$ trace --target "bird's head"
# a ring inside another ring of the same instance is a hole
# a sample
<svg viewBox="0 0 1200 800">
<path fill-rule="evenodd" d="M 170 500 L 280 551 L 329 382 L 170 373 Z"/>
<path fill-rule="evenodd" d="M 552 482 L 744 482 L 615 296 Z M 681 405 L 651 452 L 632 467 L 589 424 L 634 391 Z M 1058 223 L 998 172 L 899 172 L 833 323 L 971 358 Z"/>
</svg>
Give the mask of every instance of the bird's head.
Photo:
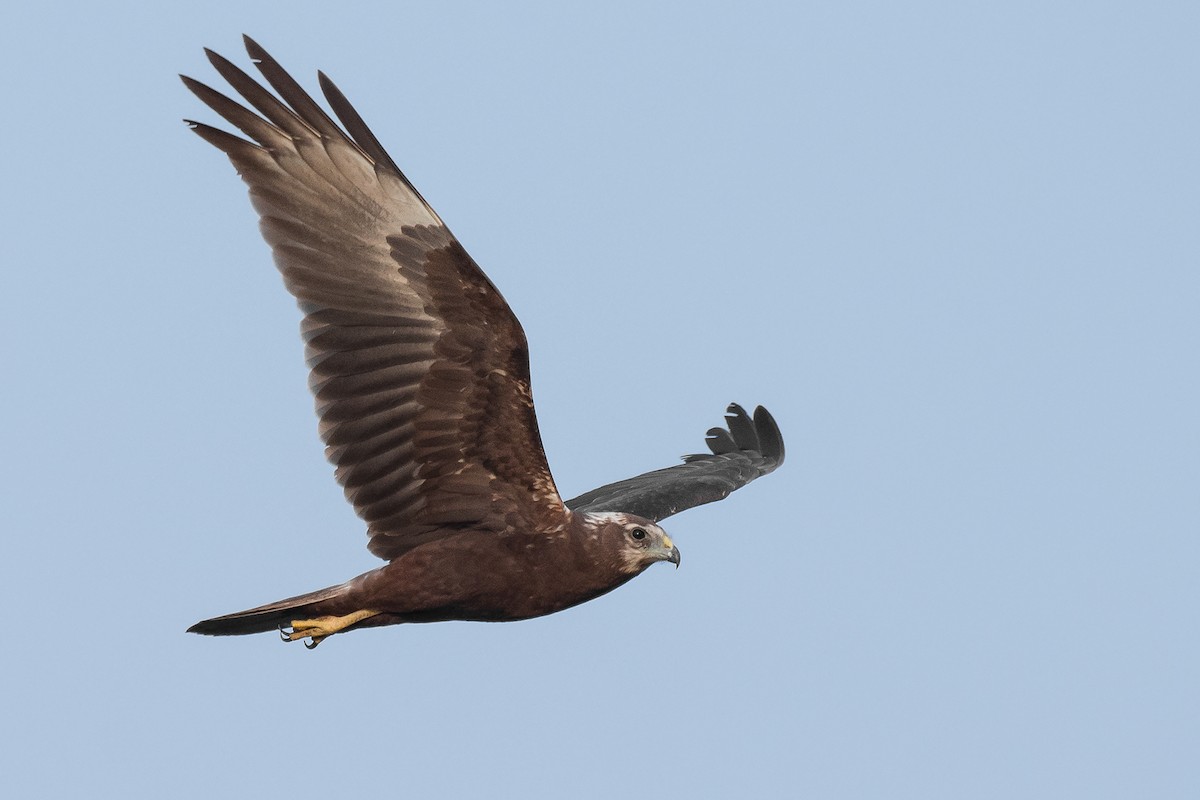
<svg viewBox="0 0 1200 800">
<path fill-rule="evenodd" d="M 668 561 L 678 566 L 680 562 L 680 553 L 664 530 L 649 520 L 631 514 L 606 512 L 602 513 L 585 513 L 588 525 L 609 551 L 615 551 L 619 568 L 623 573 L 638 574 L 655 562 Z"/>
</svg>

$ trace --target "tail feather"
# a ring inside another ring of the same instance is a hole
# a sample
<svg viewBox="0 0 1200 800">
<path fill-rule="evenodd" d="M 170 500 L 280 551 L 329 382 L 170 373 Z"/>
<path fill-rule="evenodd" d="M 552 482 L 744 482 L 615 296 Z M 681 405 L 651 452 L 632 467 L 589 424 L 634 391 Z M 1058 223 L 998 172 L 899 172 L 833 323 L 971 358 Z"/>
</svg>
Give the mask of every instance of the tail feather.
<svg viewBox="0 0 1200 800">
<path fill-rule="evenodd" d="M 262 606 L 201 621 L 188 628 L 187 632 L 209 635 L 242 635 L 271 631 L 290 624 L 293 619 L 321 615 L 316 608 L 319 604 L 338 598 L 346 591 L 346 585 L 342 584 L 306 594 L 278 601 Z"/>
</svg>

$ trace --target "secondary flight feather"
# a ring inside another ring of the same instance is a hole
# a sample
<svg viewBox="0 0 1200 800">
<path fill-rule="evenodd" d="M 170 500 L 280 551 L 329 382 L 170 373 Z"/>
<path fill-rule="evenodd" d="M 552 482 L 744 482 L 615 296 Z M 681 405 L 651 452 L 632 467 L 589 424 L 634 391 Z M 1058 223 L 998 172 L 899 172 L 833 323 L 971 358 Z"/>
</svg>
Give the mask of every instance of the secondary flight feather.
<svg viewBox="0 0 1200 800">
<path fill-rule="evenodd" d="M 198 623 L 188 630 L 217 636 L 279 629 L 284 639 L 314 646 L 331 635 L 363 627 L 455 619 L 505 621 L 550 614 L 608 592 L 660 560 L 679 564 L 679 551 L 657 522 L 681 510 L 716 500 L 781 465 L 783 441 L 772 416 L 759 406 L 752 417 L 735 404 L 728 407 L 727 428 L 708 431 L 709 454 L 687 456 L 684 463 L 607 485 L 564 503 L 556 488 L 540 440 L 530 386 L 528 347 L 523 328 L 499 292 L 395 164 L 345 97 L 324 74 L 318 74 L 322 90 L 340 125 L 259 45 L 246 36 L 247 51 L 274 94 L 240 68 L 209 50 L 209 61 L 246 104 L 185 76 L 186 87 L 247 138 L 190 120 L 193 131 L 227 155 L 245 182 L 285 284 L 303 311 L 302 331 L 321 435 L 347 497 L 367 526 L 370 551 L 389 563 L 337 586 Z"/>
</svg>

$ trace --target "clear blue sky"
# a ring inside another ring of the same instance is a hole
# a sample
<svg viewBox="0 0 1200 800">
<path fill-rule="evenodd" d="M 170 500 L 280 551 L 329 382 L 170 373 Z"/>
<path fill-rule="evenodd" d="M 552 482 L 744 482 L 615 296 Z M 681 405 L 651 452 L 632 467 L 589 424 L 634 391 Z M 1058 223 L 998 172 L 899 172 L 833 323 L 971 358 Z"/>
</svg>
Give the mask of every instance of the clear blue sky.
<svg viewBox="0 0 1200 800">
<path fill-rule="evenodd" d="M 403 797 L 1193 798 L 1200 796 L 1200 376 L 1199 12 L 1195 3 L 1042 3 L 614 4 L 355 4 L 22 4 L 2 25 L 4 258 L 0 281 L 6 459 L 0 467 L 4 629 L 0 769 L 10 796 L 329 797 L 380 791 Z M 246 66 L 239 35 L 250 32 L 311 89 L 318 67 L 331 74 L 518 312 L 532 341 L 534 388 L 551 467 L 567 495 L 695 452 L 729 400 L 769 406 L 786 434 L 788 464 L 728 500 L 667 521 L 684 557 L 587 606 L 529 623 L 410 626 L 338 636 L 313 653 L 266 636 L 216 640 L 183 633 L 195 620 L 338 582 L 376 565 L 317 441 L 293 302 L 284 291 L 232 166 L 179 121 L 214 119 L 174 76 L 216 80 L 200 49 L 209 45 Z"/>
</svg>

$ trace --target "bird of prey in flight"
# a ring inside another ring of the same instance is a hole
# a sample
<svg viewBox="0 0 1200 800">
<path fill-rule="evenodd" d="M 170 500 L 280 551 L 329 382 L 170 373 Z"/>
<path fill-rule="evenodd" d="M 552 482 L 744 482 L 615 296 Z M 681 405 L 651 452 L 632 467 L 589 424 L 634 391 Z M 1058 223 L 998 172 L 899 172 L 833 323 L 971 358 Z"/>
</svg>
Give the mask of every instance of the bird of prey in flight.
<svg viewBox="0 0 1200 800">
<path fill-rule="evenodd" d="M 782 464 L 785 452 L 778 426 L 763 407 L 750 414 L 730 404 L 725 427 L 708 430 L 709 454 L 686 456 L 681 464 L 616 482 L 563 502 L 551 477 L 534 414 L 526 334 L 505 300 L 390 157 L 343 94 L 323 73 L 320 85 L 339 126 L 261 46 L 246 37 L 247 53 L 277 96 L 233 63 L 208 50 L 210 63 L 244 100 L 244 104 L 186 76 L 186 86 L 246 138 L 191 120 L 191 129 L 228 156 L 245 182 L 280 273 L 303 313 L 302 331 L 322 438 L 346 496 L 367 526 L 370 552 L 388 563 L 336 586 L 196 623 L 188 631 L 215 636 L 279 630 L 285 641 L 305 641 L 310 648 L 334 634 L 365 627 L 446 620 L 512 621 L 550 614 L 598 597 L 661 561 L 679 564 L 679 550 L 657 522 L 675 513 L 722 497 Z"/>
</svg>

